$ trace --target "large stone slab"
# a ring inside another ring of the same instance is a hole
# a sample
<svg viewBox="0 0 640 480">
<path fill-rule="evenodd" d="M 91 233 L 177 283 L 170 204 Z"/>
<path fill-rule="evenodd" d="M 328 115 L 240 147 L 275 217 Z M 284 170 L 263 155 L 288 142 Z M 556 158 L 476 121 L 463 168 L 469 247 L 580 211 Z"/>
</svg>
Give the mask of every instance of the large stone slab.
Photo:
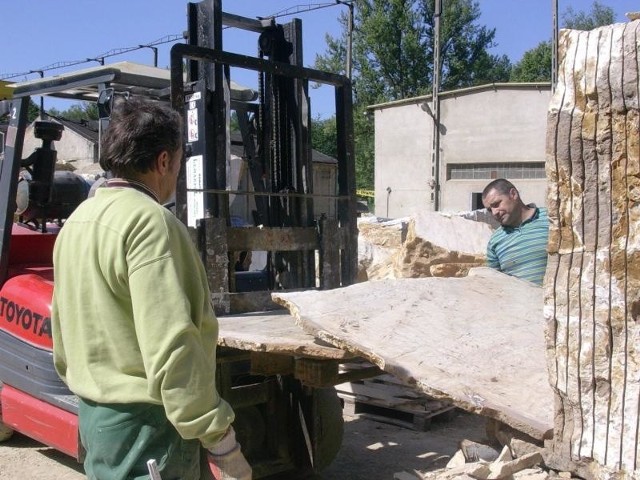
<svg viewBox="0 0 640 480">
<path fill-rule="evenodd" d="M 384 370 L 413 385 L 420 391 L 436 398 L 449 400 L 463 409 L 499 420 L 540 440 L 547 436 L 553 425 L 553 398 L 545 362 L 541 288 L 487 268 L 471 269 L 469 276 L 462 278 L 427 278 L 372 281 L 334 290 L 282 293 L 272 294 L 276 302 L 287 307 L 305 331 L 338 347 L 364 357 Z"/>
<path fill-rule="evenodd" d="M 218 345 L 251 352 L 269 353 L 314 358 L 339 360 L 353 357 L 349 353 L 319 340 L 312 335 L 304 332 L 295 322 L 292 316 L 286 310 L 222 316 L 218 317 L 219 327 L 219 334 Z"/>
</svg>

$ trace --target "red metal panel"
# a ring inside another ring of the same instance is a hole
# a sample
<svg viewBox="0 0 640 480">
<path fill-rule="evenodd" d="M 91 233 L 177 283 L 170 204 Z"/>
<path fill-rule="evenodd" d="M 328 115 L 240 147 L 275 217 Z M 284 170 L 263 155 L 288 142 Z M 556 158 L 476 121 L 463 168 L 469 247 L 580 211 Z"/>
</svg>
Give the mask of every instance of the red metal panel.
<svg viewBox="0 0 640 480">
<path fill-rule="evenodd" d="M 16 276 L 6 281 L 0 292 L 0 328 L 14 336 L 41 349 L 52 350 L 51 323 L 50 317 L 53 288 L 53 283 L 44 279 L 40 275 L 30 274 Z"/>
<path fill-rule="evenodd" d="M 2 416 L 2 422 L 13 429 L 27 436 L 75 458 L 79 459 L 80 446 L 77 416 L 50 404 L 34 398 L 22 392 L 4 384 L 0 392 L 0 400 Z"/>
<path fill-rule="evenodd" d="M 39 231 L 30 229 L 24 226 L 17 224 L 13 224 L 12 228 L 9 252 L 9 260 L 10 264 L 40 264 L 51 265 L 53 248 L 57 235 L 57 228 L 51 228 L 52 232 L 43 233 Z"/>
</svg>

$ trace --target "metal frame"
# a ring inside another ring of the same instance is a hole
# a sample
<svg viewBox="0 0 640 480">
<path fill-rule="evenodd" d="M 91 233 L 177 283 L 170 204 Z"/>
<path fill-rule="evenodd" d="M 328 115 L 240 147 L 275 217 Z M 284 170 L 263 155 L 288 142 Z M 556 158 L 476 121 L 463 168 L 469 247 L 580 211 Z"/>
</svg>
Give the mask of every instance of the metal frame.
<svg viewBox="0 0 640 480">
<path fill-rule="evenodd" d="M 28 126 L 27 117 L 30 97 L 40 95 L 49 95 L 62 98 L 96 102 L 101 90 L 110 86 L 119 92 L 129 92 L 143 94 L 152 98 L 167 98 L 169 94 L 170 78 L 169 72 L 163 69 L 125 62 L 121 62 L 108 66 L 95 67 L 53 77 L 33 80 L 12 85 L 13 91 L 12 107 L 5 146 L 4 159 L 0 164 L 0 205 L 8 205 L 0 213 L 0 288 L 8 278 L 9 248 L 16 206 L 17 180 L 21 165 L 25 132 Z"/>
<path fill-rule="evenodd" d="M 238 67 L 294 79 L 301 79 L 305 84 L 312 81 L 335 87 L 336 117 L 338 136 L 338 190 L 337 197 L 339 201 L 338 212 L 338 228 L 345 233 L 339 236 L 345 240 L 340 253 L 341 261 L 341 281 L 331 287 L 354 283 L 357 273 L 357 242 L 347 240 L 357 238 L 355 180 L 355 165 L 353 153 L 353 131 L 351 82 L 343 76 L 294 65 L 231 53 L 215 49 L 177 43 L 171 50 L 171 95 L 173 107 L 180 111 L 184 108 L 186 89 L 183 73 L 183 60 L 194 60 L 229 67 Z M 186 185 L 183 173 L 179 181 L 177 199 L 177 215 L 186 223 Z M 219 177 L 214 182 L 215 188 L 205 188 L 205 192 L 223 195 L 224 185 Z M 212 209 L 210 215 L 217 217 L 225 217 L 223 209 Z M 225 86 L 219 86 L 213 93 L 218 92 L 221 96 Z M 217 121 L 224 124 L 224 118 Z"/>
</svg>

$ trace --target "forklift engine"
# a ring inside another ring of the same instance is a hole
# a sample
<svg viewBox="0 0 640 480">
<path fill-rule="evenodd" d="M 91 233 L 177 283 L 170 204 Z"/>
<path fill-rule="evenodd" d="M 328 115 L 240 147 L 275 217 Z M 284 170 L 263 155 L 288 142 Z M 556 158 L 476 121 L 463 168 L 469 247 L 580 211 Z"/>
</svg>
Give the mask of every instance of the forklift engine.
<svg viewBox="0 0 640 480">
<path fill-rule="evenodd" d="M 55 171 L 57 153 L 52 147 L 52 142 L 60 140 L 64 128 L 61 124 L 50 121 L 36 121 L 34 131 L 35 137 L 42 140 L 42 146 L 38 148 L 28 157 L 21 161 L 21 166 L 24 170 L 20 174 L 16 199 L 17 206 L 16 213 L 20 222 L 33 224 L 35 228 L 40 229 L 44 232 L 48 221 L 53 221 L 61 224 L 88 195 L 89 185 L 81 176 L 68 171 Z"/>
</svg>

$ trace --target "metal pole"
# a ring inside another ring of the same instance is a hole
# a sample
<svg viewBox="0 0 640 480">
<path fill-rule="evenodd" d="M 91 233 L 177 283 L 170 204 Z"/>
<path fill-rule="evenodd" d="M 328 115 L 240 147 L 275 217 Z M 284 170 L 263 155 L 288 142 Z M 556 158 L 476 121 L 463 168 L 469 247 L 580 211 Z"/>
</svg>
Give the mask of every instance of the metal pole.
<svg viewBox="0 0 640 480">
<path fill-rule="evenodd" d="M 352 47 L 353 39 L 354 17 L 354 7 L 353 3 L 348 3 L 349 12 L 348 27 L 348 40 L 347 44 L 346 61 L 346 74 L 347 78 L 352 79 Z"/>
<path fill-rule="evenodd" d="M 439 152 L 440 148 L 440 102 L 439 98 L 441 61 L 440 60 L 440 24 L 442 9 L 442 0 L 435 0 L 434 5 L 434 44 L 432 86 L 433 118 L 433 143 L 432 160 L 433 190 L 434 211 L 439 211 L 440 207 L 440 156 Z"/>
<path fill-rule="evenodd" d="M 555 92 L 557 82 L 558 78 L 558 0 L 552 0 L 552 52 L 551 79 L 552 93 Z"/>
<path fill-rule="evenodd" d="M 139 45 L 140 48 L 148 48 L 152 50 L 153 51 L 154 59 L 154 67 L 157 67 L 158 63 L 158 48 L 150 45 Z"/>
<path fill-rule="evenodd" d="M 42 94 L 40 97 L 40 118 L 44 120 L 44 97 Z M 37 73 L 40 75 L 40 79 L 44 77 L 44 73 L 43 70 L 32 70 L 28 73 Z"/>
<path fill-rule="evenodd" d="M 352 1 L 335 0 L 337 4 L 346 5 L 349 9 L 349 13 L 347 29 L 348 36 L 347 41 L 345 74 L 347 78 L 352 79 L 352 47 L 353 41 L 354 19 L 354 2 Z"/>
</svg>

